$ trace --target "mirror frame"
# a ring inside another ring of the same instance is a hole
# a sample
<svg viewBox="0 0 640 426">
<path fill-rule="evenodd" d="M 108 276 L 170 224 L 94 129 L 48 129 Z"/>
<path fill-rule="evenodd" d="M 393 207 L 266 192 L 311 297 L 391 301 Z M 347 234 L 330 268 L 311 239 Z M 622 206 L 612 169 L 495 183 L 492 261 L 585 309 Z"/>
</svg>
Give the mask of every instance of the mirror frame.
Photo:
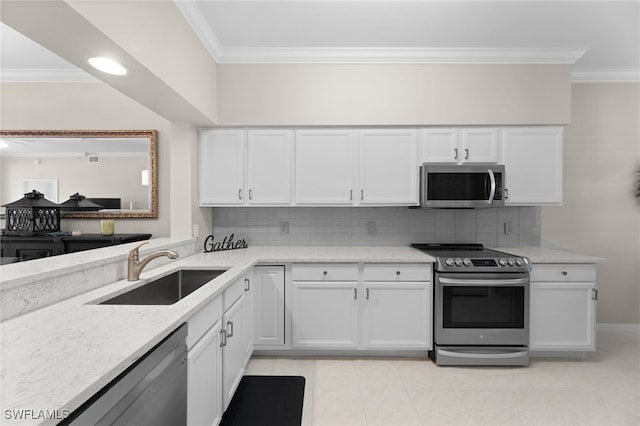
<svg viewBox="0 0 640 426">
<path fill-rule="evenodd" d="M 143 211 L 129 212 L 125 210 L 105 212 L 61 212 L 61 218 L 86 219 L 137 218 L 158 218 L 158 143 L 157 130 L 0 130 L 0 137 L 50 138 L 57 137 L 86 138 L 147 138 L 150 142 L 150 207 L 149 211 Z"/>
</svg>

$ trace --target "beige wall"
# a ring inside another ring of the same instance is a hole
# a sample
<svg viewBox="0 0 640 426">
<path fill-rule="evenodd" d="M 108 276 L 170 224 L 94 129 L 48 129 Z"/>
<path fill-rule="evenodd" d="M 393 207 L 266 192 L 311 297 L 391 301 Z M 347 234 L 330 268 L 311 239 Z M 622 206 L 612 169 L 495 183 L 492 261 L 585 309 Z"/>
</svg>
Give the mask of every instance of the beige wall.
<svg viewBox="0 0 640 426">
<path fill-rule="evenodd" d="M 564 202 L 562 207 L 546 207 L 542 209 L 542 239 L 557 244 L 574 251 L 607 258 L 606 262 L 598 265 L 598 280 L 599 294 L 597 323 L 640 324 L 640 200 L 634 196 L 635 192 L 636 172 L 640 163 L 640 84 L 573 84 L 573 99 L 572 124 L 566 127 L 564 142 Z"/>
<path fill-rule="evenodd" d="M 170 181 L 170 122 L 110 87 L 102 83 L 40 84 L 9 84 L 5 83 L 1 85 L 0 100 L 0 128 L 7 130 L 27 129 L 50 130 L 61 129 L 87 129 L 91 130 L 104 129 L 158 129 L 159 209 L 159 219 L 116 219 L 116 233 L 150 233 L 155 237 L 170 236 Z M 80 229 L 86 232 L 96 232 L 99 228 L 99 221 L 86 219 L 81 220 L 63 219 L 61 226 L 65 229 Z M 62 198 L 71 194 L 61 194 Z M 90 175 L 86 179 L 93 179 Z"/>
<path fill-rule="evenodd" d="M 429 124 L 435 125 L 468 124 L 565 124 L 570 121 L 571 107 L 570 65 L 357 65 L 327 64 L 323 65 L 218 65 L 218 116 L 220 125 L 406 125 Z"/>
</svg>

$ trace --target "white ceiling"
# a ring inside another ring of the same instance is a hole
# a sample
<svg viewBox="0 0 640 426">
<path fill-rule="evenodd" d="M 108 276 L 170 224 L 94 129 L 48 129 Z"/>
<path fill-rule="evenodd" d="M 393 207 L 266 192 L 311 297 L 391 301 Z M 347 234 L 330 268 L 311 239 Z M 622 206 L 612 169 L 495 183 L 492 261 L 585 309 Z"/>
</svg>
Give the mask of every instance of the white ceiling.
<svg viewBox="0 0 640 426">
<path fill-rule="evenodd" d="M 205 1 L 181 0 L 176 3 L 218 63 L 299 62 L 447 63 L 568 63 L 573 65 L 574 79 L 614 81 L 638 81 L 640 73 L 640 0 L 628 1 L 451 1 L 315 1 L 311 0 L 273 1 L 211 0 Z M 20 80 L 20 75 L 31 74 L 54 80 L 93 78 L 2 24 L 1 33 L 1 70 L 3 79 Z"/>
</svg>

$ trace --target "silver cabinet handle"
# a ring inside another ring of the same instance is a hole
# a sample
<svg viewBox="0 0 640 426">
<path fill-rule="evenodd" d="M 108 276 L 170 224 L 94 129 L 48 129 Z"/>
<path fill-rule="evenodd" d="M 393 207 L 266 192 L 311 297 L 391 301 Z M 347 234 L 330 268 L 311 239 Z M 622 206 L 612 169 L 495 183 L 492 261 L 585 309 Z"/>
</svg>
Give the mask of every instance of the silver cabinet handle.
<svg viewBox="0 0 640 426">
<path fill-rule="evenodd" d="M 249 198 L 249 200 L 252 200 L 252 189 L 249 189 L 249 194 L 248 192 Z"/>
<path fill-rule="evenodd" d="M 398 269 L 396 272 L 397 277 L 398 275 L 399 277 L 401 273 Z"/>
<path fill-rule="evenodd" d="M 357 299 L 357 288 L 352 289 L 354 290 L 354 299 Z"/>
<path fill-rule="evenodd" d="M 238 196 L 241 201 L 242 199 L 242 189 L 239 189 L 238 192 Z"/>
<path fill-rule="evenodd" d="M 454 154 L 455 152 L 454 159 L 456 159 L 457 161 L 458 157 L 458 148 L 454 148 Z"/>
<path fill-rule="evenodd" d="M 226 332 L 227 336 L 229 338 L 233 337 L 234 333 L 233 332 L 233 323 L 232 321 L 228 321 L 227 324 L 227 328 L 231 330 Z"/>
<path fill-rule="evenodd" d="M 598 290 L 594 288 L 593 290 L 592 288 L 592 300 L 598 300 Z"/>
<path fill-rule="evenodd" d="M 362 188 L 360 191 L 361 192 L 361 196 L 360 200 L 363 200 L 364 196 L 364 192 Z"/>
<path fill-rule="evenodd" d="M 323 276 L 325 276 L 325 278 L 328 274 L 328 272 L 327 271 L 323 271 Z"/>
<path fill-rule="evenodd" d="M 465 160 L 469 159 L 469 149 L 467 148 L 465 148 Z"/>
<path fill-rule="evenodd" d="M 504 191 L 504 196 L 505 200 L 509 198 L 509 192 L 508 188 L 505 188 Z"/>
<path fill-rule="evenodd" d="M 244 279 L 245 283 L 245 286 L 244 291 L 246 292 L 250 291 L 250 279 L 246 278 Z"/>
<path fill-rule="evenodd" d="M 227 342 L 227 337 L 226 330 L 222 329 L 220 331 L 220 347 L 222 347 L 226 346 Z"/>
<path fill-rule="evenodd" d="M 567 276 L 568 274 L 568 272 L 567 271 L 563 271 L 560 273 L 564 276 Z"/>
<path fill-rule="evenodd" d="M 353 191 L 351 188 L 350 193 L 350 201 L 354 200 L 353 199 Z"/>
<path fill-rule="evenodd" d="M 367 288 L 366 289 L 366 299 L 369 300 L 370 296 L 370 292 L 369 290 L 371 289 Z"/>
</svg>

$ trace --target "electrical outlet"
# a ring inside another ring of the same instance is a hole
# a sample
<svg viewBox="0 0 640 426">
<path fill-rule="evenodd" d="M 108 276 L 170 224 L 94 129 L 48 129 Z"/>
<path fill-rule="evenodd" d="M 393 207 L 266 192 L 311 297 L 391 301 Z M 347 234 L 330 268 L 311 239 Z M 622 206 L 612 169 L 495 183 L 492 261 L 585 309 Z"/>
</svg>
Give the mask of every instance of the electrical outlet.
<svg viewBox="0 0 640 426">
<path fill-rule="evenodd" d="M 283 221 L 281 222 L 280 223 L 280 234 L 288 234 L 289 232 L 289 222 L 287 221 Z"/>
<path fill-rule="evenodd" d="M 377 233 L 377 226 L 375 221 L 370 221 L 368 222 L 367 223 L 367 233 L 372 235 Z"/>
<path fill-rule="evenodd" d="M 510 221 L 506 221 L 508 222 L 504 222 L 504 234 L 507 235 L 508 235 L 512 234 L 513 230 L 513 223 Z"/>
</svg>

